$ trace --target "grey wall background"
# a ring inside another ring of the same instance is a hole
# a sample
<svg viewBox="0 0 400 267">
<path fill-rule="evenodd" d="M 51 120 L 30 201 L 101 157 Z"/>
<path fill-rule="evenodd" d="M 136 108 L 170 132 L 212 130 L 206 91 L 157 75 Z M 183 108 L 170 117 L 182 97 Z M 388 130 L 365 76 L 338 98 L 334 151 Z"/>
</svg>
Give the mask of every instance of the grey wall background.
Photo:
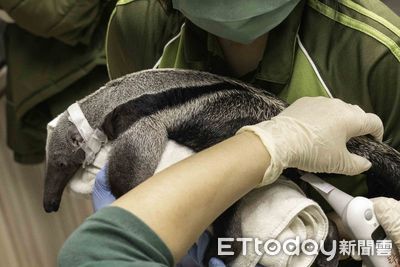
<svg viewBox="0 0 400 267">
<path fill-rule="evenodd" d="M 385 0 L 381 1 L 383 2 L 390 7 L 399 15 L 400 15 L 400 0 Z"/>
<path fill-rule="evenodd" d="M 5 106 L 5 96 L 0 98 L 0 221 L 0 266 L 21 267 L 29 267 L 33 266 L 48 267 L 56 266 L 56 259 L 59 250 L 67 236 L 92 212 L 91 203 L 89 199 L 76 198 L 68 191 L 64 193 L 60 211 L 56 213 L 48 214 L 43 211 L 42 204 L 42 194 L 44 182 L 44 164 L 28 165 L 21 165 L 14 162 L 13 155 L 6 145 Z"/>
</svg>

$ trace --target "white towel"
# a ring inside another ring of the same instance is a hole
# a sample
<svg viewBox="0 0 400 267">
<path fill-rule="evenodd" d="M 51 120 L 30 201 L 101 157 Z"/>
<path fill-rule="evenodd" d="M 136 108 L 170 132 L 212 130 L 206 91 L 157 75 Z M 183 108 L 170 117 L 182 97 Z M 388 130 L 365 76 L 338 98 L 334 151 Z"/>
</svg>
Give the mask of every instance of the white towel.
<svg viewBox="0 0 400 267">
<path fill-rule="evenodd" d="M 286 240 L 291 239 L 300 238 L 300 242 L 309 239 L 316 241 L 319 246 L 326 237 L 328 230 L 328 221 L 326 216 L 318 204 L 312 200 L 307 198 L 298 186 L 294 183 L 284 178 L 280 178 L 274 183 L 268 186 L 253 190 L 243 198 L 238 208 L 240 214 L 242 225 L 242 236 L 248 238 L 257 238 L 264 243 L 268 240 L 274 239 L 280 241 L 281 245 Z M 252 267 L 259 263 L 265 266 L 272 267 L 290 266 L 297 267 L 304 267 L 311 266 L 317 255 L 308 256 L 300 252 L 299 256 L 289 256 L 282 252 L 273 257 L 265 253 L 262 255 L 257 255 L 254 244 L 254 242 L 249 242 L 247 248 L 247 255 L 240 254 L 235 260 L 232 266 L 248 267 Z M 263 246 L 261 246 L 259 251 L 264 252 Z"/>
</svg>

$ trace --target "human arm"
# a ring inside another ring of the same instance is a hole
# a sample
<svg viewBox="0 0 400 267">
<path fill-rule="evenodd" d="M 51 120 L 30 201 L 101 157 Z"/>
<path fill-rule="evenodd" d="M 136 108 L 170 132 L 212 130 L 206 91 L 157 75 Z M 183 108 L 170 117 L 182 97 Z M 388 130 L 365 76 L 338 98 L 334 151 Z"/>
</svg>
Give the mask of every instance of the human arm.
<svg viewBox="0 0 400 267">
<path fill-rule="evenodd" d="M 327 171 L 345 173 L 366 171 L 369 167 L 368 162 L 354 157 L 346 151 L 345 142 L 353 136 L 371 133 L 379 138 L 382 131 L 381 121 L 371 114 L 366 114 L 358 108 L 339 101 L 319 98 L 307 98 L 295 103 L 275 119 L 272 124 L 255 126 L 259 128 L 258 136 L 248 132 L 244 132 L 182 161 L 155 175 L 144 182 L 113 203 L 113 205 L 133 214 L 146 224 L 166 244 L 177 262 L 194 242 L 203 230 L 221 213 L 234 202 L 262 182 L 264 184 L 271 183 L 279 176 L 281 169 L 289 166 L 280 166 L 280 162 L 313 171 Z M 79 251 L 79 247 L 88 246 L 76 239 L 66 243 L 63 251 L 73 248 Z M 282 146 L 288 149 L 280 158 L 277 148 Z M 107 243 L 110 238 L 102 238 L 103 246 L 113 250 Z M 108 259 L 103 254 L 97 253 L 98 261 Z M 264 139 L 269 135 L 277 142 L 271 143 Z M 85 222 L 78 230 L 84 237 Z M 310 108 L 318 109 L 318 112 L 305 112 Z M 132 260 L 128 250 L 125 256 Z M 90 233 L 102 230 L 93 228 Z M 274 164 L 274 168 L 269 168 L 270 162 Z M 119 238 L 116 233 L 114 238 Z M 339 164 L 334 163 L 338 160 Z"/>
<path fill-rule="evenodd" d="M 348 152 L 345 145 L 350 138 L 357 135 L 372 134 L 379 139 L 382 137 L 382 125 L 377 116 L 363 113 L 359 107 L 346 104 L 342 101 L 323 98 L 304 98 L 293 104 L 269 123 L 262 123 L 247 129 L 256 133 L 260 138 L 244 132 L 185 160 L 152 177 L 119 199 L 113 204 L 134 213 L 153 229 L 167 245 L 177 260 L 209 224 L 223 211 L 242 196 L 261 183 L 265 184 L 272 183 L 286 167 L 296 167 L 306 171 L 321 172 L 332 172 L 350 174 L 359 173 L 368 169 L 371 165 L 368 161 Z M 183 199 L 192 199 L 196 201 L 179 201 Z"/>
<path fill-rule="evenodd" d="M 105 207 L 110 205 L 116 198 L 112 195 L 110 186 L 108 181 L 107 174 L 107 164 L 96 175 L 94 187 L 93 186 L 92 200 L 94 211 L 94 213 Z M 208 246 L 210 242 L 211 234 L 210 232 L 206 230 L 202 234 L 189 250 L 187 254 L 181 259 L 177 266 L 201 266 Z M 219 259 L 215 258 L 211 258 L 209 263 L 209 267 L 220 266 L 218 267 L 226 266 Z M 176 158 L 176 149 L 180 149 L 175 146 L 172 149 L 167 146 L 166 150 L 170 149 L 167 154 L 167 155 L 171 156 L 173 153 Z M 179 152 L 182 154 L 182 151 Z M 167 164 L 170 166 L 171 164 Z"/>
<path fill-rule="evenodd" d="M 135 214 L 151 227 L 169 247 L 176 260 L 180 259 L 203 231 L 208 227 L 215 218 L 234 202 L 259 184 L 269 163 L 269 157 L 267 152 L 257 136 L 251 133 L 245 132 L 184 160 L 155 175 L 116 201 L 111 205 L 123 208 Z M 176 230 L 179 229 L 178 237 Z"/>
<path fill-rule="evenodd" d="M 151 212 L 153 222 L 160 220 L 158 225 L 161 232 L 163 227 L 169 229 L 164 236 L 168 239 L 172 246 L 180 250 L 174 258 L 177 262 L 185 253 L 211 221 L 229 205 L 260 182 L 265 170 L 265 164 L 268 164 L 268 154 L 257 136 L 248 131 L 227 140 L 208 150 L 203 151 L 155 175 L 146 181 L 154 180 L 154 184 L 150 183 L 136 193 L 139 198 L 137 205 L 152 205 Z M 130 199 L 129 195 L 127 201 L 120 200 L 121 206 L 116 202 L 113 206 L 102 209 L 93 215 L 72 234 L 65 244 L 59 255 L 59 266 L 79 266 L 83 264 L 90 266 L 114 266 L 172 266 L 173 258 L 163 239 L 154 232 L 149 230 L 148 222 L 143 223 L 139 216 L 130 212 Z M 196 218 L 190 219 L 186 225 L 187 218 L 182 214 L 170 214 L 175 210 L 191 210 L 195 211 Z M 178 219 L 186 228 L 178 230 L 184 232 L 185 236 L 174 237 L 177 227 Z M 210 214 L 203 200 L 210 203 L 219 203 Z M 174 185 L 193 188 L 191 183 L 198 188 L 190 191 L 181 190 Z M 231 186 L 227 186 L 224 180 L 229 177 L 233 177 Z M 163 205 L 164 197 L 171 198 Z M 203 215 L 208 216 L 205 220 L 199 217 Z M 222 177 L 217 179 L 208 179 L 208 177 Z M 179 183 L 180 179 L 188 182 Z M 158 194 L 162 197 L 158 202 Z M 222 157 L 225 164 L 221 164 Z M 146 213 L 146 209 L 140 211 Z M 99 178 L 103 177 L 101 172 Z"/>
</svg>

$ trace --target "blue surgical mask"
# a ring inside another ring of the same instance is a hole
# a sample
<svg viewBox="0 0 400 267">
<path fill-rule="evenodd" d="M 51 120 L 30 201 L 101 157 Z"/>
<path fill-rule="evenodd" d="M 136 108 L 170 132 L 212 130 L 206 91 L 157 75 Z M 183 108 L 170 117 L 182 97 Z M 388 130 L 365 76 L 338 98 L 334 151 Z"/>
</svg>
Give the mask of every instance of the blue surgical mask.
<svg viewBox="0 0 400 267">
<path fill-rule="evenodd" d="M 290 13 L 301 0 L 173 0 L 173 7 L 181 12 L 193 23 L 204 30 L 220 37 L 240 43 L 246 44 L 250 43 L 262 35 L 268 32 L 282 22 Z"/>
</svg>

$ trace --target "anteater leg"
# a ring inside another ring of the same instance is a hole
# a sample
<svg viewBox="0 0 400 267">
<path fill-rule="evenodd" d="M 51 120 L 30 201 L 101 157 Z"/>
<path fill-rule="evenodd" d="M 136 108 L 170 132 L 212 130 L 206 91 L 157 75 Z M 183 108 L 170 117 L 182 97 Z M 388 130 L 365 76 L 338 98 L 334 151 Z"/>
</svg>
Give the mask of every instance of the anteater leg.
<svg viewBox="0 0 400 267">
<path fill-rule="evenodd" d="M 108 175 L 112 193 L 117 197 L 122 195 L 148 178 L 153 175 L 164 151 L 167 141 L 167 133 L 164 125 L 154 120 L 149 116 L 140 120 L 135 123 L 115 141 L 115 144 L 109 158 Z"/>
</svg>

